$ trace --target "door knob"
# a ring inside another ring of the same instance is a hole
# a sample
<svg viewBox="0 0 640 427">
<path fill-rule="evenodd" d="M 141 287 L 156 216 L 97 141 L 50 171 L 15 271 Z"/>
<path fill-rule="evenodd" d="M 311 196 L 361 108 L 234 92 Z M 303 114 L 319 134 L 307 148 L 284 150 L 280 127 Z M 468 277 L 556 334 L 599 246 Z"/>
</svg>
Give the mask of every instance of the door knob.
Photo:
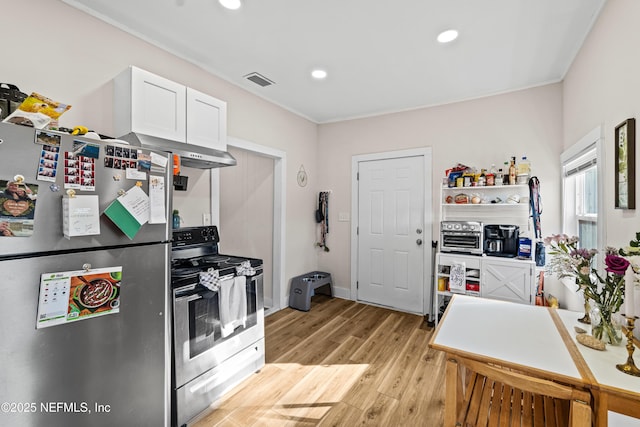
<svg viewBox="0 0 640 427">
<path fill-rule="evenodd" d="M 420 245 L 418 246 L 422 245 L 423 241 L 422 243 L 422 239 L 417 239 L 416 241 L 417 245 Z"/>
<path fill-rule="evenodd" d="M 416 231 L 417 234 L 422 234 L 422 229 L 420 228 L 419 227 Z"/>
</svg>

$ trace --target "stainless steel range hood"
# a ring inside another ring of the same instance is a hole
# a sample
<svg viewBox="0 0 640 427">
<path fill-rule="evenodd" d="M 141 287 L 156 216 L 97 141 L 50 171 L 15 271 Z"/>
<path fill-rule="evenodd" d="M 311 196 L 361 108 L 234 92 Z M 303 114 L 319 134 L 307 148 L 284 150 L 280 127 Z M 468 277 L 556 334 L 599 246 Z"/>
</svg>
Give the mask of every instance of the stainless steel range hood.
<svg viewBox="0 0 640 427">
<path fill-rule="evenodd" d="M 188 167 L 203 169 L 208 169 L 229 166 L 233 166 L 237 164 L 236 160 L 232 155 L 227 152 L 208 148 L 197 145 L 184 143 L 138 133 L 133 132 L 117 138 L 128 142 L 132 145 L 148 149 L 154 149 L 173 153 L 181 156 L 181 165 Z"/>
</svg>

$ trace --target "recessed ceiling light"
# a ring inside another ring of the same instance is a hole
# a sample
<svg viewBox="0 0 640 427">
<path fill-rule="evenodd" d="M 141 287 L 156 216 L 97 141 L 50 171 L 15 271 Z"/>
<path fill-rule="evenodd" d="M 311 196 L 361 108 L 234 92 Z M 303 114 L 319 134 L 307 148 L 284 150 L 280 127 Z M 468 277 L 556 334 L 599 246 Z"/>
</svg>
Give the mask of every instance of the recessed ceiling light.
<svg viewBox="0 0 640 427">
<path fill-rule="evenodd" d="M 326 78 L 327 77 L 327 73 L 325 70 L 321 69 L 316 69 L 311 72 L 312 77 L 315 79 L 321 80 Z"/>
<path fill-rule="evenodd" d="M 239 9 L 241 6 L 241 0 L 219 0 L 219 3 L 224 7 L 228 9 L 235 10 Z"/>
<path fill-rule="evenodd" d="M 437 37 L 438 42 L 442 43 L 446 43 L 450 42 L 454 40 L 458 37 L 458 31 L 456 30 L 451 29 L 441 32 Z"/>
</svg>

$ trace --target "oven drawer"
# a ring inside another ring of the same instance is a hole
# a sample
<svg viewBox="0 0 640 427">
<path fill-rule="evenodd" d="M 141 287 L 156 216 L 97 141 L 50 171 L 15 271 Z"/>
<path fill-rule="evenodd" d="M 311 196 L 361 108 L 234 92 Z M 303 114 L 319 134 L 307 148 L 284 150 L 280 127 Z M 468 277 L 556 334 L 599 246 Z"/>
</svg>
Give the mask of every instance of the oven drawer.
<svg viewBox="0 0 640 427">
<path fill-rule="evenodd" d="M 264 339 L 260 339 L 235 355 L 212 369 L 204 373 L 176 390 L 176 406 L 176 425 L 181 427 L 196 416 L 205 410 L 224 394 L 254 373 L 260 370 L 265 364 L 265 356 Z"/>
</svg>

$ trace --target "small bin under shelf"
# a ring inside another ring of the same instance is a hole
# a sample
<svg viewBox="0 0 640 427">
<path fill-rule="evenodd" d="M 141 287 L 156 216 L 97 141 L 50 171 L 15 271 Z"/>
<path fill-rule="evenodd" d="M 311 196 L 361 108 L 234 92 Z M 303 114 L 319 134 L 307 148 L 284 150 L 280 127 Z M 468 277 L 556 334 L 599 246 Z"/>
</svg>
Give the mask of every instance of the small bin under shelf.
<svg viewBox="0 0 640 427">
<path fill-rule="evenodd" d="M 291 281 L 291 289 L 289 299 L 289 307 L 304 311 L 309 311 L 311 297 L 316 293 L 316 289 L 320 290 L 322 294 L 332 296 L 332 279 L 330 273 L 318 271 L 314 271 L 306 274 L 294 277 Z"/>
</svg>

